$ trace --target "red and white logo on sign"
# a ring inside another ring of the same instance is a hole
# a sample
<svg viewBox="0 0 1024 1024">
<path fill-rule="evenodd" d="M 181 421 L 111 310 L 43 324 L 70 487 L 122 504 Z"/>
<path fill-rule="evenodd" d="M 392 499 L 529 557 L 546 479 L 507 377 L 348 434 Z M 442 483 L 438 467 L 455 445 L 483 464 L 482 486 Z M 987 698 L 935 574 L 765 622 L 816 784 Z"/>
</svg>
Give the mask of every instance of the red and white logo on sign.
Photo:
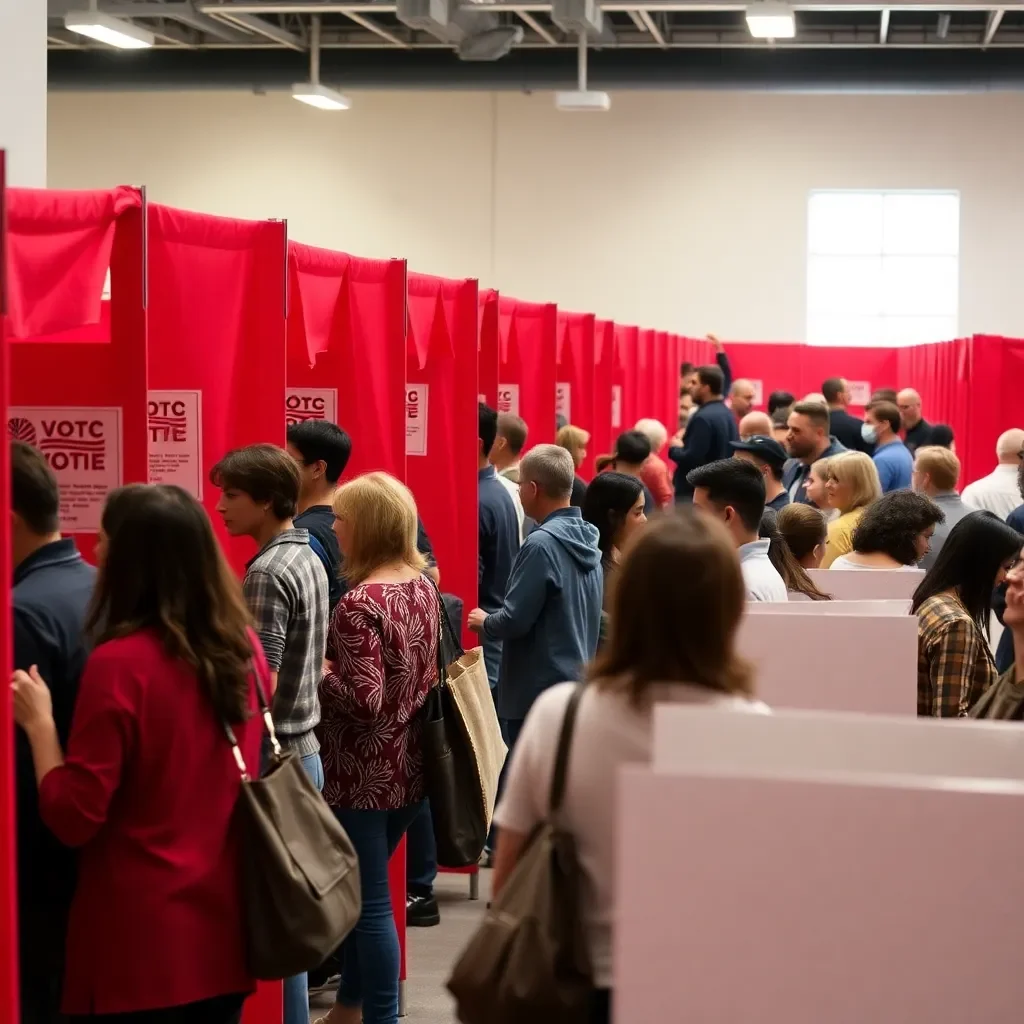
<svg viewBox="0 0 1024 1024">
<path fill-rule="evenodd" d="M 309 420 L 327 420 L 337 423 L 337 389 L 301 388 L 288 388 L 286 392 L 286 424 L 289 426 Z"/>
</svg>

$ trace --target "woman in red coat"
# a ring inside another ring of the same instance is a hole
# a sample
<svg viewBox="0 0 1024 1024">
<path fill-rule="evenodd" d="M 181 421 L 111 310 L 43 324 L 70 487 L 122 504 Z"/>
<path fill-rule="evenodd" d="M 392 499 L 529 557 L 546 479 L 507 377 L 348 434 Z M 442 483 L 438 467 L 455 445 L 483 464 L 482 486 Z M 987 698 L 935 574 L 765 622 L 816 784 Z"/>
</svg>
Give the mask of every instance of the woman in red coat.
<svg viewBox="0 0 1024 1024">
<path fill-rule="evenodd" d="M 230 721 L 246 765 L 258 767 L 262 724 L 255 707 L 254 673 L 269 693 L 269 673 L 235 579 L 226 564 L 202 507 L 180 487 L 133 485 L 112 493 L 105 507 L 97 553 L 101 564 L 90 624 L 97 645 L 84 670 L 66 755 L 61 750 L 52 717 L 49 691 L 37 672 L 14 674 L 15 717 L 31 742 L 43 821 L 64 844 L 80 848 L 79 875 L 69 923 L 63 1010 L 74 1020 L 128 1024 L 230 1024 L 239 1019 L 242 1003 L 254 985 L 246 969 L 240 882 L 240 845 L 233 814 L 242 779 L 222 724 Z"/>
</svg>

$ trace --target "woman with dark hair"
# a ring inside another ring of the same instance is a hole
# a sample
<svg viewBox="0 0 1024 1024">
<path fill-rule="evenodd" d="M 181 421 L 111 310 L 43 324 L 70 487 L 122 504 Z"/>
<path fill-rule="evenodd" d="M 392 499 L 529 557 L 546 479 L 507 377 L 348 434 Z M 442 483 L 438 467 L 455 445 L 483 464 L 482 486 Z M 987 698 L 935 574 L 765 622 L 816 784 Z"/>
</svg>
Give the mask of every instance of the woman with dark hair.
<svg viewBox="0 0 1024 1024">
<path fill-rule="evenodd" d="M 777 521 L 779 515 L 772 510 L 766 510 L 761 520 L 759 531 L 759 539 L 769 539 L 768 558 L 784 582 L 787 592 L 802 594 L 813 601 L 832 600 L 832 596 L 821 591 L 812 581 L 804 568 L 797 560 L 780 532 Z"/>
<path fill-rule="evenodd" d="M 42 819 L 62 843 L 80 849 L 79 876 L 69 921 L 63 1010 L 75 1021 L 177 1024 L 231 1024 L 238 1021 L 245 996 L 254 986 L 246 967 L 241 898 L 241 846 L 234 812 L 244 771 L 258 772 L 262 729 L 254 682 L 270 697 L 270 675 L 234 575 L 227 566 L 202 506 L 179 487 L 134 485 L 112 492 L 104 510 L 97 552 L 100 568 L 89 626 L 96 645 L 85 666 L 66 753 L 62 751 L 53 721 L 49 690 L 36 671 L 14 673 L 15 721 L 26 731 L 32 750 Z M 238 741 L 234 756 L 224 726 L 229 723 Z"/>
<path fill-rule="evenodd" d="M 945 513 L 925 495 L 909 491 L 894 491 L 884 495 L 867 508 L 854 531 L 852 539 L 853 550 L 832 562 L 830 570 L 913 570 L 929 550 L 931 537 L 938 523 L 945 522 Z"/>
<path fill-rule="evenodd" d="M 791 503 L 777 512 L 776 519 L 777 529 L 798 563 L 805 569 L 819 568 L 824 552 L 827 533 L 827 522 L 822 512 L 812 506 L 798 503 Z"/>
<path fill-rule="evenodd" d="M 1021 535 L 989 511 L 975 511 L 955 524 L 932 567 L 913 595 L 912 610 L 919 618 L 918 716 L 965 717 L 972 706 L 996 680 L 998 675 L 988 642 L 993 590 L 1002 583 L 1008 570 L 1016 563 L 1022 543 Z"/>
<path fill-rule="evenodd" d="M 595 988 L 591 1022 L 605 1024 L 610 1020 L 613 933 L 615 926 L 614 850 L 616 833 L 615 802 L 609 799 L 622 765 L 651 761 L 652 709 L 656 702 L 706 705 L 730 712 L 766 711 L 753 697 L 752 668 L 736 653 L 736 636 L 745 603 L 745 586 L 733 540 L 722 523 L 685 507 L 647 527 L 627 549 L 613 597 L 614 631 L 592 668 L 580 701 L 560 821 L 574 836 L 585 881 L 580 893 L 580 911 L 591 955 Z M 510 758 L 505 789 L 494 818 L 499 827 L 493 886 L 500 893 L 534 829 L 544 817 L 560 729 L 577 684 L 567 683 L 548 688 L 534 703 Z M 679 642 L 680 623 L 687 623 L 686 643 Z"/>
</svg>

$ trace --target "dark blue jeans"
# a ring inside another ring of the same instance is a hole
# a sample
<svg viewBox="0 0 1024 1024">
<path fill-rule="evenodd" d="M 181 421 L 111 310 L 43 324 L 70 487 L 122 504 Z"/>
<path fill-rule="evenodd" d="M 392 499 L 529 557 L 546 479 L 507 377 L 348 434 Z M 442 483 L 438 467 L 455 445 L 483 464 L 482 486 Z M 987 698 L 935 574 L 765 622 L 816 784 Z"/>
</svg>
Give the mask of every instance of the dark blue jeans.
<svg viewBox="0 0 1024 1024">
<path fill-rule="evenodd" d="M 433 828 L 429 802 L 425 800 L 415 818 L 408 828 L 406 837 L 407 889 L 410 895 L 429 897 L 433 895 L 433 889 L 438 871 L 436 843 Z"/>
<path fill-rule="evenodd" d="M 391 903 L 388 879 L 388 861 L 412 822 L 420 812 L 425 802 L 396 810 L 352 810 L 335 808 L 334 812 L 356 849 L 360 869 L 362 912 L 354 930 L 344 942 L 341 950 L 342 970 L 336 1001 L 346 1007 L 361 1006 L 363 1024 L 397 1024 L 399 1003 L 400 948 Z"/>
</svg>

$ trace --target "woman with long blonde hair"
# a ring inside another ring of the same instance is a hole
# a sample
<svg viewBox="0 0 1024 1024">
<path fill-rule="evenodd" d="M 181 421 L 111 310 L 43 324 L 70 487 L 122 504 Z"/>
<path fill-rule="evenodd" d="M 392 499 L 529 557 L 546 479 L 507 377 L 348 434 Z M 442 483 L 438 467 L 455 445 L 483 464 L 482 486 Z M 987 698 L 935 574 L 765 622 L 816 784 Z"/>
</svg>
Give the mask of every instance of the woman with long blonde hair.
<svg viewBox="0 0 1024 1024">
<path fill-rule="evenodd" d="M 573 459 L 575 473 L 570 506 L 582 508 L 587 486 L 585 482 L 579 475 L 579 470 L 587 456 L 587 447 L 590 441 L 590 435 L 586 430 L 568 423 L 559 429 L 556 435 L 556 444 L 569 452 Z"/>
</svg>

